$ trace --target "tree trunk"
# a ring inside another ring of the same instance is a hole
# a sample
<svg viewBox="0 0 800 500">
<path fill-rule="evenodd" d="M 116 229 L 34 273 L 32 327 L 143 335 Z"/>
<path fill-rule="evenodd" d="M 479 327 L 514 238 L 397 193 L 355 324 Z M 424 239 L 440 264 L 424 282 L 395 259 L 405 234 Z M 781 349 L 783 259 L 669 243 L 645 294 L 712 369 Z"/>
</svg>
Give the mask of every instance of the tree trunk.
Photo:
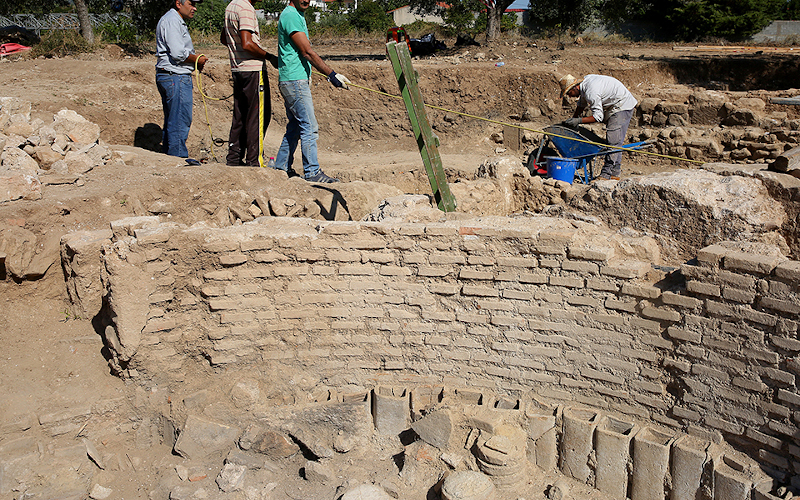
<svg viewBox="0 0 800 500">
<path fill-rule="evenodd" d="M 502 15 L 502 11 L 499 11 L 497 3 L 493 8 L 489 9 L 487 13 L 487 43 L 494 42 L 499 34 L 500 30 L 500 24 L 499 20 Z M 498 17 L 498 12 L 501 14 Z"/>
<path fill-rule="evenodd" d="M 86 0 L 74 0 L 79 21 L 80 33 L 89 44 L 94 44 L 94 36 Z"/>
</svg>

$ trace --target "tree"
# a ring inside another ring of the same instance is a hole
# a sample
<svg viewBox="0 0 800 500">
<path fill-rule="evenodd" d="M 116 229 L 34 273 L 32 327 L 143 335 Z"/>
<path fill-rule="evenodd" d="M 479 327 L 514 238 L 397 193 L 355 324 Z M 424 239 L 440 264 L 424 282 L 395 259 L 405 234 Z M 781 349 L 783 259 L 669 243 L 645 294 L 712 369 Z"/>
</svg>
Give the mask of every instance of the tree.
<svg viewBox="0 0 800 500">
<path fill-rule="evenodd" d="M 700 40 L 707 38 L 723 38 L 729 40 L 744 40 L 761 30 L 773 20 L 779 18 L 787 5 L 786 0 L 666 0 L 650 9 L 650 15 L 665 19 L 666 23 L 671 29 L 672 38 L 689 41 Z"/>
<path fill-rule="evenodd" d="M 92 44 L 94 43 L 94 37 L 93 30 L 89 14 L 88 7 L 85 0 L 74 0 L 79 22 L 80 30 L 81 34 L 87 42 L 87 43 Z"/>
<path fill-rule="evenodd" d="M 425 15 L 431 14 L 441 16 L 444 20 L 452 19 L 458 21 L 452 24 L 456 27 L 463 25 L 465 11 L 471 12 L 473 16 L 479 12 L 485 10 L 487 14 L 486 38 L 489 43 L 494 42 L 499 34 L 503 15 L 505 11 L 514 0 L 482 0 L 478 2 L 474 0 L 451 0 L 448 6 L 439 0 L 411 0 L 412 11 Z M 449 11 L 453 11 L 453 16 L 449 15 Z"/>
</svg>

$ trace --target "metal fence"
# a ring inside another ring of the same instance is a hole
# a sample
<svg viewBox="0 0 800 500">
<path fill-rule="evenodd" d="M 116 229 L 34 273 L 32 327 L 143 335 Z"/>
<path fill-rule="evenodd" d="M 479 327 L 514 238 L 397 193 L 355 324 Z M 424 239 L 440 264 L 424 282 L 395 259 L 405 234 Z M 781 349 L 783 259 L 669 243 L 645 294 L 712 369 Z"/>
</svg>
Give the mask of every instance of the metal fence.
<svg viewBox="0 0 800 500">
<path fill-rule="evenodd" d="M 8 16 L 0 16 L 0 27 L 7 26 L 16 25 L 35 32 L 40 35 L 42 31 L 59 30 L 74 30 L 79 29 L 79 22 L 77 14 L 65 13 L 67 14 L 50 14 L 44 15 L 20 14 L 16 14 Z M 120 17 L 131 18 L 126 14 L 121 13 L 117 14 L 89 14 L 90 20 L 93 26 L 99 26 L 109 22 L 114 22 Z"/>
</svg>

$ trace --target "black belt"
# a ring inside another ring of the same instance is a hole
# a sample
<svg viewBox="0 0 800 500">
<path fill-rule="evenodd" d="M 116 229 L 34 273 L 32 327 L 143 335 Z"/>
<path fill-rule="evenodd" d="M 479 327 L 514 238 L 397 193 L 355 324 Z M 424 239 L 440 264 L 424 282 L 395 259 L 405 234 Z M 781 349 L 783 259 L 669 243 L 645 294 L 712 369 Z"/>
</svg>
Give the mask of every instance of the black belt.
<svg viewBox="0 0 800 500">
<path fill-rule="evenodd" d="M 156 73 L 168 74 L 173 75 L 189 75 L 192 73 L 179 73 L 171 71 L 165 69 L 157 68 Z"/>
</svg>

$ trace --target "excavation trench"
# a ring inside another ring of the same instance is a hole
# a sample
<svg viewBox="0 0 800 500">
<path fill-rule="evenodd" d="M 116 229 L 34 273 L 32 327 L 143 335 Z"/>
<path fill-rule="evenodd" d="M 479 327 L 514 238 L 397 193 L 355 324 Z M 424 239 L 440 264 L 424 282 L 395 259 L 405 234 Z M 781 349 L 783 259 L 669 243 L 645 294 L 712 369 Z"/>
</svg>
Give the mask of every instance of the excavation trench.
<svg viewBox="0 0 800 500">
<path fill-rule="evenodd" d="M 109 146 L 115 159 L 82 174 L 84 185 L 47 184 L 42 201 L 20 201 L 14 210 L 31 221 L 27 229 L 39 236 L 56 221 L 68 228 L 59 245 L 71 317 L 91 318 L 111 370 L 135 392 L 128 403 L 103 400 L 89 410 L 41 415 L 38 425 L 55 440 L 84 433 L 86 414 L 105 424 L 104 428 L 135 433 L 137 446 L 177 471 L 153 480 L 150 488 L 174 499 L 219 490 L 264 499 L 269 491 L 337 498 L 367 484 L 398 498 L 421 498 L 430 493 L 458 499 L 458 472 L 478 471 L 491 480 L 484 493 L 542 498 L 544 489 L 574 490 L 576 498 L 778 498 L 779 488 L 797 488 L 797 440 L 800 265 L 797 260 L 798 186 L 791 174 L 768 171 L 770 161 L 796 145 L 800 124 L 796 109 L 773 105 L 768 98 L 787 94 L 775 67 L 792 74 L 787 60 L 648 59 L 621 48 L 598 69 L 585 56 L 569 60 L 571 73 L 604 72 L 622 79 L 640 98 L 630 139 L 653 140 L 652 151 L 707 163 L 701 170 L 655 157 L 627 156 L 623 182 L 588 186 L 553 182 L 533 176 L 524 165 L 543 138 L 537 131 L 571 113 L 556 97 L 557 82 L 549 68 L 527 70 L 533 59 L 555 61 L 559 52 L 519 46 L 519 62 L 499 68 L 458 53 L 416 62 L 425 101 L 454 111 L 429 111 L 459 210 L 446 215 L 430 205 L 428 183 L 400 102 L 370 93 L 334 93 L 323 80 L 313 82 L 325 169 L 345 182 L 320 188 L 276 172 L 207 165 L 185 168 L 156 153 L 144 119 L 105 129 L 107 143 L 139 146 Z M 394 94 L 385 60 L 339 62 L 348 78 Z M 2 495 L 25 482 L 24 467 L 37 451 L 3 463 Z M 230 111 L 224 102 L 209 105 L 213 136 L 224 136 Z M 189 150 L 209 147 L 208 131 L 195 120 Z M 516 142 L 502 126 L 466 116 L 462 112 L 524 127 Z M 115 122 L 117 111 L 84 108 L 89 121 Z M 207 90 L 222 90 L 226 68 L 210 67 Z M 150 74 L 116 68 L 115 77 L 132 86 Z M 117 470 L 136 469 L 136 462 L 116 452 Z M 280 138 L 281 113 L 277 111 L 267 139 Z M 17 423 L 5 435 L 30 438 Z M 131 416 L 129 424 L 119 424 L 115 412 Z"/>
</svg>

